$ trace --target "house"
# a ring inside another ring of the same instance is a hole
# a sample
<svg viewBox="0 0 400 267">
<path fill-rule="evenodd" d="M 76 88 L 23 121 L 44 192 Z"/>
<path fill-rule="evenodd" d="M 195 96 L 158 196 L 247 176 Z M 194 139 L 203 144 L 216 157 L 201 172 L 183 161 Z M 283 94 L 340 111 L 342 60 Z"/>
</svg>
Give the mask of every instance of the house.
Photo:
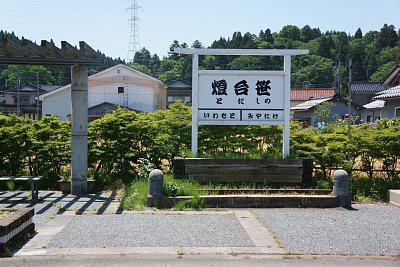
<svg viewBox="0 0 400 267">
<path fill-rule="evenodd" d="M 102 117 L 107 114 L 110 114 L 120 106 L 120 105 L 115 104 L 107 102 L 104 102 L 102 103 L 88 108 L 88 120 L 89 122 Z M 128 108 L 127 109 L 137 112 L 137 113 L 141 111 L 139 111 L 134 109 Z M 71 120 L 71 114 L 68 114 L 67 116 L 68 120 Z"/>
<path fill-rule="evenodd" d="M 290 91 L 290 107 L 293 107 L 304 102 L 312 99 L 316 99 L 334 96 L 336 91 L 332 88 L 292 88 Z"/>
<path fill-rule="evenodd" d="M 398 64 L 390 73 L 383 82 L 384 85 L 389 87 L 393 87 L 399 85 L 400 85 L 400 64 Z"/>
<path fill-rule="evenodd" d="M 88 77 L 88 105 L 89 109 L 96 110 L 97 115 L 107 113 L 111 105 L 121 106 L 141 112 L 151 112 L 157 110 L 166 108 L 166 86 L 160 81 L 150 76 L 123 64 L 119 64 Z M 67 120 L 71 111 L 71 84 L 68 85 L 43 95 L 39 98 L 43 105 L 43 114 L 56 116 L 63 120 Z M 98 109 L 104 109 L 101 111 Z"/>
<path fill-rule="evenodd" d="M 308 101 L 299 104 L 295 106 L 290 109 L 294 114 L 292 119 L 296 121 L 301 121 L 305 126 L 312 125 L 312 126 L 316 125 L 317 121 L 315 121 L 315 116 L 314 112 L 317 105 L 329 101 L 335 104 L 332 110 L 332 114 L 341 118 L 345 117 L 346 114 L 348 114 L 348 105 L 347 101 L 337 94 L 333 96 L 316 99 L 312 99 Z M 360 116 L 360 110 L 362 107 L 355 103 L 352 103 L 351 110 L 351 114 L 354 116 Z"/>
<path fill-rule="evenodd" d="M 363 106 L 364 110 L 361 113 L 361 117 L 362 121 L 369 123 L 373 123 L 377 120 L 387 117 L 387 102 L 383 100 L 376 100 L 374 101 L 369 103 Z"/>
<path fill-rule="evenodd" d="M 371 102 L 376 94 L 388 88 L 388 86 L 384 84 L 382 84 L 378 82 L 354 82 L 351 84 L 352 92 L 352 102 L 354 102 L 360 105 L 364 105 Z"/>
<path fill-rule="evenodd" d="M 182 101 L 186 104 L 191 106 L 192 102 L 192 87 L 191 83 L 188 82 L 180 79 L 177 80 L 167 84 L 168 88 L 167 89 L 167 104 L 168 106 L 178 100 Z"/>
<path fill-rule="evenodd" d="M 400 117 L 400 85 L 396 85 L 398 86 L 392 87 L 390 88 L 378 93 L 374 98 L 376 100 L 382 100 L 386 102 L 386 110 L 385 115 L 380 118 L 391 118 Z"/>
<path fill-rule="evenodd" d="M 363 121 L 372 123 L 382 118 L 389 118 L 400 117 L 400 65 L 397 65 L 384 80 L 381 86 L 383 90 L 377 90 L 377 91 L 369 102 L 363 106 L 364 108 L 361 114 L 361 117 Z"/>
<path fill-rule="evenodd" d="M 37 119 L 41 117 L 41 112 L 42 108 L 40 102 L 38 107 L 37 99 L 37 95 L 42 95 L 58 88 L 61 86 L 55 85 L 39 85 L 38 89 L 37 86 L 28 83 L 23 85 L 18 89 L 15 87 L 7 89 L 0 91 L 0 112 L 7 114 L 19 114 L 24 117 L 32 119 Z M 19 106 L 18 103 L 18 96 L 19 98 Z"/>
</svg>

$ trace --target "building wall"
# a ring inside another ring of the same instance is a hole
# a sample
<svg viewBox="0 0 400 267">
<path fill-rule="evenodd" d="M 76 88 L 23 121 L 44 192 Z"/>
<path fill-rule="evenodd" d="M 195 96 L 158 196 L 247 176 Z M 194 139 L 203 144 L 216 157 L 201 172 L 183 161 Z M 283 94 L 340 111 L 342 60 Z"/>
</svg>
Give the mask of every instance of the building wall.
<svg viewBox="0 0 400 267">
<path fill-rule="evenodd" d="M 352 101 L 360 105 L 364 105 L 369 103 L 373 101 L 373 99 L 372 99 L 375 95 L 375 93 L 374 92 L 370 93 L 366 93 L 356 92 L 352 94 Z"/>
<path fill-rule="evenodd" d="M 298 111 L 294 112 L 293 116 L 293 120 L 309 120 L 311 126 L 314 126 L 316 122 L 314 118 L 314 108 L 312 108 L 312 109 L 304 111 Z M 346 114 L 348 113 L 348 108 L 346 103 L 340 101 L 336 101 L 338 102 L 335 102 L 335 106 L 333 107 L 332 112 L 333 116 L 338 115 L 336 116 L 342 117 Z M 354 107 L 352 107 L 351 110 L 352 115 L 360 116 L 360 112 Z"/>
<path fill-rule="evenodd" d="M 166 109 L 166 89 L 164 85 L 148 77 L 145 77 L 121 66 L 117 68 L 111 68 L 89 78 L 88 83 L 88 106 L 91 107 L 106 102 L 112 103 L 140 111 L 147 112 L 151 112 L 160 109 Z M 43 115 L 50 114 L 60 117 L 63 120 L 67 120 L 67 116 L 71 113 L 71 86 L 59 93 L 55 93 L 44 98 L 43 103 Z M 123 93 L 118 93 L 118 87 L 123 87 Z"/>
<path fill-rule="evenodd" d="M 386 108 L 384 109 L 366 110 L 364 110 L 360 112 L 360 116 L 363 122 L 366 123 L 373 123 L 377 120 L 383 118 L 387 118 L 387 110 Z M 370 115 L 370 119 L 368 118 Z"/>
<path fill-rule="evenodd" d="M 385 99 L 387 102 L 387 118 L 392 118 L 396 117 L 396 109 L 400 109 L 400 98 L 396 98 L 394 99 Z M 400 111 L 397 111 L 398 114 Z"/>
<path fill-rule="evenodd" d="M 61 119 L 62 120 L 68 120 L 67 115 L 71 113 L 71 88 L 66 88 L 68 89 L 63 90 L 44 98 L 42 102 L 42 116 L 52 115 L 57 117 Z"/>
</svg>

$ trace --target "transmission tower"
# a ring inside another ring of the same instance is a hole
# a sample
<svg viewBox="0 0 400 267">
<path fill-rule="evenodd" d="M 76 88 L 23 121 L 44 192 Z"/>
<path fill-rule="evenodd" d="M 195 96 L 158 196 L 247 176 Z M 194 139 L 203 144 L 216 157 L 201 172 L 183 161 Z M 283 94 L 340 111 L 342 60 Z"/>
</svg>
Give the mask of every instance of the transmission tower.
<svg viewBox="0 0 400 267">
<path fill-rule="evenodd" d="M 128 49 L 127 59 L 127 63 L 132 62 L 134 58 L 135 53 L 139 51 L 140 49 L 139 24 L 138 10 L 143 7 L 141 7 L 137 5 L 137 0 L 131 0 L 131 3 L 127 10 L 130 10 L 131 14 L 129 21 L 130 27 L 130 31 Z"/>
</svg>

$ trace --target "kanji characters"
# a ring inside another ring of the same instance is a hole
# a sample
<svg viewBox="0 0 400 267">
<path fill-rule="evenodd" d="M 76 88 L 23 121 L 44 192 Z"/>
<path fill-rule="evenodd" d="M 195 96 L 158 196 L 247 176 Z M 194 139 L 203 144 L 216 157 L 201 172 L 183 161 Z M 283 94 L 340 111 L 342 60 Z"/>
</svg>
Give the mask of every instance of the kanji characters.
<svg viewBox="0 0 400 267">
<path fill-rule="evenodd" d="M 243 80 L 239 82 L 234 85 L 235 91 L 236 95 L 248 95 L 249 87 L 246 80 Z"/>
<path fill-rule="evenodd" d="M 271 90 L 271 87 L 268 85 L 271 83 L 270 80 L 264 81 L 266 80 L 259 81 L 261 80 L 257 80 L 256 86 L 257 94 L 258 95 L 265 95 L 270 96 L 269 90 Z"/>
<path fill-rule="evenodd" d="M 226 80 L 222 80 L 216 81 L 215 78 L 213 83 L 212 81 L 212 89 L 213 87 L 212 95 L 227 95 L 227 84 Z"/>
</svg>

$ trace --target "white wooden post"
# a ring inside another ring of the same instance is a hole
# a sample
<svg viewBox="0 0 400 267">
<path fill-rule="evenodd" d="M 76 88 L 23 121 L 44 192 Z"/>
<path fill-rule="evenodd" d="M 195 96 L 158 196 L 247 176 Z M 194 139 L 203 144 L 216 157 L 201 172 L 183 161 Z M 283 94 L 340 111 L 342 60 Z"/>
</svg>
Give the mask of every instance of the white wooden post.
<svg viewBox="0 0 400 267">
<path fill-rule="evenodd" d="M 289 55 L 284 55 L 284 64 L 285 80 L 284 85 L 285 83 L 284 94 L 284 111 L 285 109 L 284 116 L 283 137 L 283 158 L 287 158 L 289 155 L 290 151 L 289 146 L 290 148 L 290 93 L 291 83 L 290 79 L 291 75 L 291 56 Z"/>
<path fill-rule="evenodd" d="M 198 151 L 198 89 L 199 91 L 198 84 L 198 63 L 199 55 L 197 54 L 193 54 L 192 57 L 192 148 L 191 148 L 193 156 L 197 157 Z"/>
</svg>

